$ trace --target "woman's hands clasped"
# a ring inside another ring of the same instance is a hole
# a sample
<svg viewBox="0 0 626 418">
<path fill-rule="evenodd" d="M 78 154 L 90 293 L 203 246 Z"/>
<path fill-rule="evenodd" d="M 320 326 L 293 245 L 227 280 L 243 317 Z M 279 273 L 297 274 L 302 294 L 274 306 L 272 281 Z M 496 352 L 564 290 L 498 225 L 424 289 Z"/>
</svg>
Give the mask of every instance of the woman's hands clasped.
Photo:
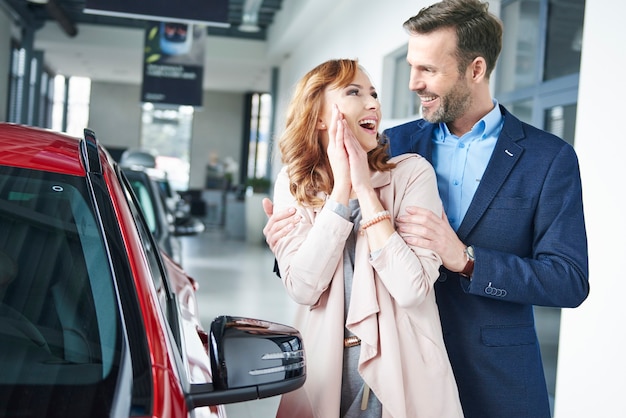
<svg viewBox="0 0 626 418">
<path fill-rule="evenodd" d="M 343 117 L 335 104 L 332 111 L 331 123 L 328 129 L 329 137 L 327 152 L 334 179 L 334 186 L 331 198 L 346 205 L 352 191 L 358 195 L 361 190 L 371 189 L 370 176 L 370 172 L 367 157 L 367 153 L 363 148 Z"/>
</svg>

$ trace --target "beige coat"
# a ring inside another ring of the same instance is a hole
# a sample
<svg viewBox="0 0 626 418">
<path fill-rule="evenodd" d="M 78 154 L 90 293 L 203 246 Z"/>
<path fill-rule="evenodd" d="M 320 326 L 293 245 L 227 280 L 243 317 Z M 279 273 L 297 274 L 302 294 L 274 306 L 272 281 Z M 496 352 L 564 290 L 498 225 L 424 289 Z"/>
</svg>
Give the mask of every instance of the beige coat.
<svg viewBox="0 0 626 418">
<path fill-rule="evenodd" d="M 344 325 L 361 339 L 359 372 L 383 405 L 383 417 L 404 418 L 456 418 L 463 417 L 456 385 L 444 345 L 433 286 L 439 274 L 440 258 L 436 253 L 407 245 L 397 232 L 392 235 L 377 257 L 371 260 L 366 235 L 357 236 L 352 296 L 345 325 L 344 319 L 343 251 L 346 240 L 354 225 L 330 210 L 298 207 L 304 221 L 279 242 L 275 251 L 284 284 L 291 298 L 300 304 L 294 324 L 303 334 L 307 365 L 307 379 L 303 388 L 283 396 L 277 416 L 287 418 L 334 418 L 339 416 L 342 370 Z M 423 157 L 413 154 L 406 154 L 392 159 L 398 166 L 390 172 L 372 174 L 372 182 L 384 207 L 392 213 L 392 221 L 410 206 L 426 207 L 438 214 L 443 213 L 433 168 Z M 299 207 L 290 192 L 287 171 L 284 167 L 276 180 L 274 200 L 276 212 L 290 206 Z"/>
</svg>

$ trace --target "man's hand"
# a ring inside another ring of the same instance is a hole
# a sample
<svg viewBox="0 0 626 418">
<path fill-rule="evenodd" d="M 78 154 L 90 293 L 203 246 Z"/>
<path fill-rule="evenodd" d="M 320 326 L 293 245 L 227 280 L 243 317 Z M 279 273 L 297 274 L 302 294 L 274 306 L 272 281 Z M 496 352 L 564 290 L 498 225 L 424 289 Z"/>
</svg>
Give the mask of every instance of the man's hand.
<svg viewBox="0 0 626 418">
<path fill-rule="evenodd" d="M 407 243 L 413 245 L 435 251 L 441 257 L 443 265 L 449 270 L 455 272 L 462 271 L 466 264 L 467 260 L 464 250 L 466 247 L 464 243 L 460 241 L 455 232 L 449 223 L 445 211 L 440 218 L 430 210 L 418 207 L 411 206 L 407 208 L 407 214 L 399 216 L 396 220 L 397 222 L 397 229 Z"/>
<path fill-rule="evenodd" d="M 284 237 L 289 231 L 293 230 L 295 226 L 301 219 L 300 215 L 296 215 L 296 210 L 292 207 L 276 213 L 274 213 L 272 201 L 268 198 L 264 198 L 262 202 L 263 208 L 269 219 L 266 225 L 263 229 L 263 233 L 265 237 L 270 249 L 273 252 L 276 245 L 280 238 Z"/>
</svg>

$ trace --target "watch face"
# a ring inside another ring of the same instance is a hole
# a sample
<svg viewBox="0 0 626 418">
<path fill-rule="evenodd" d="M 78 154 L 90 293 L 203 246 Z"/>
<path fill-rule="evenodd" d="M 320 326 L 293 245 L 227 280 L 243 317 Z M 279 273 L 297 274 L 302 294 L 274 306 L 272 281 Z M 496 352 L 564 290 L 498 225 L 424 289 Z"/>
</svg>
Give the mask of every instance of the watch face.
<svg viewBox="0 0 626 418">
<path fill-rule="evenodd" d="M 466 248 L 466 252 L 469 258 L 469 259 L 474 260 L 475 256 L 474 255 L 474 250 L 472 246 L 469 246 Z"/>
</svg>

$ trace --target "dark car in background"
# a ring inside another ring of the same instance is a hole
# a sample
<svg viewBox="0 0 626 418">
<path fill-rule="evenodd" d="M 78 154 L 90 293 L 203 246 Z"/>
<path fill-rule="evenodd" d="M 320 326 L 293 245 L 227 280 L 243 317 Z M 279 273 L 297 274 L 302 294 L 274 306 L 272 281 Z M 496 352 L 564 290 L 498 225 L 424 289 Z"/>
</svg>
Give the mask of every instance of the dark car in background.
<svg viewBox="0 0 626 418">
<path fill-rule="evenodd" d="M 189 203 L 183 199 L 179 193 L 173 190 L 166 172 L 155 168 L 156 162 L 154 156 L 146 151 L 138 150 L 128 150 L 122 154 L 120 165 L 129 179 L 134 190 L 145 213 L 150 229 L 163 249 L 178 263 L 182 265 L 182 244 L 179 237 L 184 236 L 196 235 L 205 231 L 205 225 L 201 220 L 191 214 Z"/>
<path fill-rule="evenodd" d="M 164 200 L 166 208 L 169 212 L 176 228 L 175 233 L 180 236 L 187 235 L 195 235 L 204 232 L 205 226 L 203 222 L 198 218 L 192 215 L 191 210 L 190 202 L 184 199 L 181 193 L 174 190 L 165 171 L 156 168 L 142 167 L 141 169 L 145 171 L 151 179 L 155 182 L 159 189 Z M 131 166 L 131 168 L 140 169 L 138 166 Z"/>
<path fill-rule="evenodd" d="M 197 283 L 161 249 L 149 229 L 130 182 L 97 141 L 93 132 L 86 130 L 83 140 L 43 129 L 0 123 L 0 417 L 148 417 L 225 416 L 224 404 L 278 395 L 301 387 L 305 379 L 304 351 L 299 333 L 291 327 L 255 319 L 219 316 L 206 331 L 200 325 L 195 294 Z"/>
<path fill-rule="evenodd" d="M 175 217 L 166 204 L 165 199 L 159 186 L 148 174 L 144 169 L 138 168 L 123 168 L 122 171 L 128 179 L 131 186 L 142 209 L 147 224 L 150 231 L 155 237 L 161 248 L 176 262 L 182 265 L 182 244 L 179 238 L 182 235 L 187 235 L 186 230 L 182 232 L 176 228 Z"/>
</svg>

